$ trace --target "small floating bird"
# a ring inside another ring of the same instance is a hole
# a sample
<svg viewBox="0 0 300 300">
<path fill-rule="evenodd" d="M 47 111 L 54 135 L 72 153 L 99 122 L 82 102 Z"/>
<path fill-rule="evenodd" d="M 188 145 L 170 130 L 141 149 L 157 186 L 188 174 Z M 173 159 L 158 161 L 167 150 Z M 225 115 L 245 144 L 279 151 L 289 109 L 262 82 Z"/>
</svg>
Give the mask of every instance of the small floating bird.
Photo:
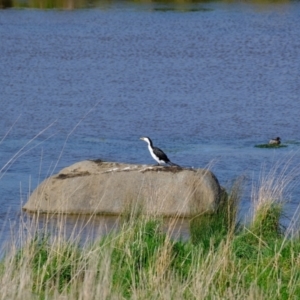
<svg viewBox="0 0 300 300">
<path fill-rule="evenodd" d="M 281 140 L 280 137 L 276 137 L 275 139 L 271 139 L 269 142 L 269 144 L 276 145 L 280 145 L 281 144 Z"/>
<path fill-rule="evenodd" d="M 175 166 L 180 167 L 180 166 L 176 164 L 171 162 L 167 156 L 162 150 L 158 148 L 153 146 L 152 140 L 148 137 L 141 137 L 140 139 L 146 142 L 147 142 L 149 151 L 154 160 L 158 162 L 158 165 L 164 164 L 168 164 L 172 166 Z"/>
</svg>

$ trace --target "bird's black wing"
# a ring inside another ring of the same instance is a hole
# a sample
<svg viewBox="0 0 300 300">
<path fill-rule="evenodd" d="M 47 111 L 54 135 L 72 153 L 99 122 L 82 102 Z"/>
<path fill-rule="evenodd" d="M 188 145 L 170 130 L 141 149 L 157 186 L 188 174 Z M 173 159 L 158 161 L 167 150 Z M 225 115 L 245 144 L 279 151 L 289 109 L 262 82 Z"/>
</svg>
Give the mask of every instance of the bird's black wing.
<svg viewBox="0 0 300 300">
<path fill-rule="evenodd" d="M 156 147 L 153 147 L 153 152 L 159 159 L 164 161 L 166 163 L 170 162 L 170 161 L 166 154 L 160 149 Z"/>
</svg>

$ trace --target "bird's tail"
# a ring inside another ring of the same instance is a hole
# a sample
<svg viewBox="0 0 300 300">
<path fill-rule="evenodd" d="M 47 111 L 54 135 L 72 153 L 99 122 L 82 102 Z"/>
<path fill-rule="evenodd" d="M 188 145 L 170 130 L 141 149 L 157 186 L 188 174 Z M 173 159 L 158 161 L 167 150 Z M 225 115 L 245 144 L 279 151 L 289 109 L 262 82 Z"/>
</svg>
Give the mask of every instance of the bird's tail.
<svg viewBox="0 0 300 300">
<path fill-rule="evenodd" d="M 170 161 L 167 163 L 172 166 L 175 166 L 181 168 L 181 166 L 179 166 L 179 165 L 174 163 Z"/>
</svg>

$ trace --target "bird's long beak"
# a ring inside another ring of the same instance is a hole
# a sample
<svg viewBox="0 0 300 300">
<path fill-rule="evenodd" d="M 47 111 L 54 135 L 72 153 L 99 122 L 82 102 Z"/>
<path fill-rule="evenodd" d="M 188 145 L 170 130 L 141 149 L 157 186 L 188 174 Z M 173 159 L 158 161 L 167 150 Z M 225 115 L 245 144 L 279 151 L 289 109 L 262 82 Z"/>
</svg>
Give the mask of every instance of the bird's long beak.
<svg viewBox="0 0 300 300">
<path fill-rule="evenodd" d="M 144 138 L 142 137 L 138 138 L 141 140 L 144 140 Z"/>
</svg>

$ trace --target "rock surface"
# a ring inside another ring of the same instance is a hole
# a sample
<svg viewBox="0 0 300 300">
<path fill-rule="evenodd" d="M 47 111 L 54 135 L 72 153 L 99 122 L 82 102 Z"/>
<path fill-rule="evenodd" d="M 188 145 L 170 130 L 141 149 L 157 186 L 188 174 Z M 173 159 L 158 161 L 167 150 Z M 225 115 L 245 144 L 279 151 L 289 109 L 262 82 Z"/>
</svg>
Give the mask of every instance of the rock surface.
<svg viewBox="0 0 300 300">
<path fill-rule="evenodd" d="M 220 200 L 220 187 L 217 179 L 209 170 L 201 169 L 189 169 L 174 167 L 152 166 L 104 162 L 100 161 L 82 161 L 63 169 L 56 175 L 50 177 L 44 181 L 36 188 L 22 209 L 33 212 L 40 212 L 80 214 L 106 214 L 117 215 L 135 209 L 147 214 L 155 214 L 165 216 L 175 216 L 184 217 L 193 216 L 205 212 L 214 212 Z"/>
</svg>

